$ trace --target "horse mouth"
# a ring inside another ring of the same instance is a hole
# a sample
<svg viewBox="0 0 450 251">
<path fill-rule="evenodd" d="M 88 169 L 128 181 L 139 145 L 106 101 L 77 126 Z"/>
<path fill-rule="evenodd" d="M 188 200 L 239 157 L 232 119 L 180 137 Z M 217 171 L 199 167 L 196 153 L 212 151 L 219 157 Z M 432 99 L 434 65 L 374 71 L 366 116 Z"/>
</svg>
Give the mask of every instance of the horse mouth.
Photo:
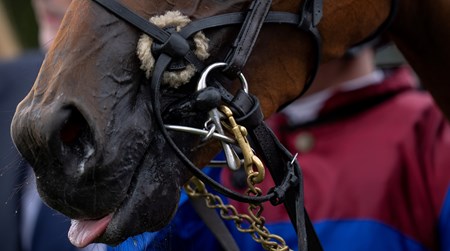
<svg viewBox="0 0 450 251">
<path fill-rule="evenodd" d="M 111 221 L 113 217 L 113 213 L 112 213 L 100 219 L 96 220 L 72 220 L 70 228 L 68 233 L 68 237 L 71 243 L 75 246 L 79 248 L 83 248 L 92 243 L 106 231 L 107 227 Z"/>
<path fill-rule="evenodd" d="M 179 193 L 180 189 L 178 185 L 166 187 L 161 184 L 144 184 L 138 179 L 135 184 L 131 184 L 132 190 L 119 207 L 115 208 L 112 212 L 100 218 L 94 219 L 73 219 L 68 233 L 68 238 L 73 245 L 79 248 L 83 248 L 90 244 L 98 242 L 112 245 L 116 245 L 122 242 L 129 237 L 138 235 L 144 232 L 152 231 L 156 231 L 169 223 L 175 213 L 178 203 Z"/>
<path fill-rule="evenodd" d="M 77 187 L 83 190 L 82 196 L 78 190 L 74 188 L 73 193 L 78 193 L 77 199 L 83 200 L 84 196 L 90 196 L 89 201 L 98 206 L 85 206 L 81 214 L 69 211 L 68 215 L 72 216 L 71 226 L 68 233 L 69 240 L 75 246 L 81 248 L 95 242 L 117 245 L 129 237 L 145 232 L 158 230 L 168 223 L 176 210 L 180 189 L 180 182 L 175 178 L 179 176 L 178 160 L 170 161 L 166 159 L 173 159 L 165 147 L 157 147 L 162 140 L 160 135 L 155 133 L 150 137 L 148 132 L 138 129 L 129 129 L 125 134 L 132 135 L 134 145 L 125 144 L 117 147 L 118 151 L 113 154 L 101 148 L 93 151 L 99 154 L 90 154 L 90 157 L 78 157 L 78 162 L 66 162 L 78 166 L 80 161 L 85 167 L 85 172 L 71 175 L 71 179 L 78 181 L 83 180 L 94 174 L 98 175 L 90 181 L 92 186 L 84 190 L 77 181 Z M 88 122 L 72 123 L 67 124 L 74 125 L 82 124 L 84 129 L 76 133 L 76 140 L 72 140 L 72 127 L 61 132 L 60 136 L 68 152 L 73 152 L 72 156 L 86 156 L 82 152 L 100 140 L 95 140 L 94 133 L 84 133 L 89 127 Z M 122 142 L 120 137 L 109 139 L 113 142 Z M 82 140 L 84 134 L 90 134 L 89 140 Z M 81 205 L 77 201 L 73 206 L 75 210 Z M 77 148 L 84 149 L 79 151 L 72 150 Z M 157 210 L 161 205 L 164 210 Z M 95 143 L 88 144 L 84 141 Z M 64 143 L 70 140 L 70 144 Z M 101 193 L 111 193 L 106 195 Z M 101 190 L 100 194 L 97 190 Z"/>
<path fill-rule="evenodd" d="M 173 181 L 173 173 L 165 174 L 158 174 L 151 171 L 155 169 L 153 164 L 147 165 L 144 163 L 137 169 L 129 186 L 127 195 L 120 205 L 104 216 L 96 219 L 72 219 L 70 228 L 68 234 L 68 238 L 73 245 L 79 248 L 83 248 L 92 243 L 105 243 L 111 245 L 116 245 L 122 242 L 128 238 L 149 231 L 156 231 L 168 224 L 175 213 L 180 192 L 180 187 L 176 181 L 171 185 L 163 182 L 149 181 L 148 178 L 160 176 L 160 180 L 167 180 L 163 176 L 170 176 Z M 155 205 L 161 205 L 162 207 L 155 207 Z M 157 210 L 163 208 L 165 210 Z"/>
</svg>

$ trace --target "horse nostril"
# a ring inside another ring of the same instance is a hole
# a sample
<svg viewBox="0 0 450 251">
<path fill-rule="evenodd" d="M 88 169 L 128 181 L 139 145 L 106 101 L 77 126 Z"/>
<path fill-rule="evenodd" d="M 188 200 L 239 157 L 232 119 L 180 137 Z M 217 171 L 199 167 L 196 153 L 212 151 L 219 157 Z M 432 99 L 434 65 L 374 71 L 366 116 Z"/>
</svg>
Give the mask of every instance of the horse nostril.
<svg viewBox="0 0 450 251">
<path fill-rule="evenodd" d="M 67 122 L 63 125 L 59 134 L 61 140 L 64 144 L 68 144 L 68 145 L 72 143 L 77 139 L 80 134 L 82 127 L 82 121 L 79 120 L 80 116 L 79 117 L 77 112 L 75 116 L 71 116 Z"/>
<path fill-rule="evenodd" d="M 65 123 L 63 125 L 60 131 L 60 138 L 63 144 L 65 144 L 69 145 L 74 143 L 81 135 L 84 130 L 87 126 L 87 122 L 81 114 L 77 109 L 72 109 L 72 110 L 69 117 Z"/>
<path fill-rule="evenodd" d="M 70 110 L 69 114 L 61 128 L 59 133 L 59 137 L 62 143 L 67 146 L 72 146 L 79 144 L 83 144 L 83 142 L 91 139 L 91 133 L 89 129 L 89 126 L 86 120 L 78 109 L 74 107 L 70 107 L 69 110 Z"/>
<path fill-rule="evenodd" d="M 93 132 L 86 118 L 76 106 L 66 106 L 59 111 L 58 116 L 60 121 L 58 129 L 54 131 L 55 133 L 53 139 L 56 141 L 50 142 L 50 146 L 54 149 L 54 153 L 57 153 L 61 163 L 63 163 L 66 174 L 73 176 L 83 175 L 90 169 L 90 165 L 87 164 L 90 159 L 92 159 L 95 154 L 95 142 Z"/>
</svg>

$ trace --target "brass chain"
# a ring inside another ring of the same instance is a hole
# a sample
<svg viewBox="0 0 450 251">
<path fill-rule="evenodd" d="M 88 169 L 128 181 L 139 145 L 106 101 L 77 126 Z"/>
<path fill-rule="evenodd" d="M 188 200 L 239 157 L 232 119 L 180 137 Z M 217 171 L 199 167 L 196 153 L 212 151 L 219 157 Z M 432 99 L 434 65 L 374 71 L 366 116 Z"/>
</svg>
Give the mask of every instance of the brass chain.
<svg viewBox="0 0 450 251">
<path fill-rule="evenodd" d="M 264 208 L 262 204 L 258 203 L 249 203 L 246 214 L 238 213 L 235 207 L 229 204 L 224 204 L 222 199 L 218 196 L 208 192 L 203 182 L 194 177 L 184 186 L 184 188 L 189 197 L 203 197 L 208 208 L 213 209 L 218 209 L 221 217 L 225 220 L 234 221 L 237 230 L 244 233 L 249 233 L 254 241 L 261 244 L 265 250 L 278 251 L 285 251 L 289 250 L 284 239 L 277 235 L 271 234 L 265 225 L 265 219 L 262 215 Z M 224 127 L 231 132 L 242 151 L 244 158 L 244 167 L 247 174 L 247 189 L 246 194 L 250 196 L 261 196 L 263 191 L 259 188 L 254 185 L 262 182 L 265 176 L 264 167 L 261 161 L 253 152 L 247 139 L 247 132 L 246 128 L 237 124 L 230 109 L 224 105 L 219 108 L 229 121 L 223 123 Z"/>
</svg>

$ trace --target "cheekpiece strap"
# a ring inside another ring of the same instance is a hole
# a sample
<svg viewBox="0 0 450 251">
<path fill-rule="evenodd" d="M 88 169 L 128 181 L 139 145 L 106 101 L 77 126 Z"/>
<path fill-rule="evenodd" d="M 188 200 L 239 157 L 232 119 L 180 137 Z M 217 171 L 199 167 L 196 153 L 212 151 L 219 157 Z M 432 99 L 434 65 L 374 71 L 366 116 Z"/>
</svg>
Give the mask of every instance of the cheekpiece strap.
<svg viewBox="0 0 450 251">
<path fill-rule="evenodd" d="M 245 65 L 252 51 L 261 29 L 264 23 L 266 17 L 269 12 L 272 2 L 271 0 L 254 0 L 251 5 L 246 16 L 239 33 L 236 39 L 233 44 L 231 49 L 225 60 L 228 65 L 228 67 L 224 70 L 225 74 L 231 78 L 236 78 L 239 73 L 241 73 L 242 69 Z"/>
</svg>

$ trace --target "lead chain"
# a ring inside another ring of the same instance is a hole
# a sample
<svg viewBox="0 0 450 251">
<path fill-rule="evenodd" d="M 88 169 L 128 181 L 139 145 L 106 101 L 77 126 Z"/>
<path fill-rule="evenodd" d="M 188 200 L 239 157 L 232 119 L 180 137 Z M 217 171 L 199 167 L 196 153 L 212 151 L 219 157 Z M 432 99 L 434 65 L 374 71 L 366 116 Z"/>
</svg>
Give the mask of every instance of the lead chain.
<svg viewBox="0 0 450 251">
<path fill-rule="evenodd" d="M 260 205 L 249 204 L 248 210 L 248 214 L 239 214 L 233 205 L 223 203 L 223 200 L 218 196 L 208 192 L 203 182 L 194 177 L 183 187 L 188 195 L 188 196 L 196 198 L 205 198 L 206 206 L 211 209 L 218 209 L 222 219 L 233 221 L 238 231 L 244 233 L 249 233 L 254 241 L 261 244 L 265 250 L 276 251 L 285 251 L 290 250 L 283 238 L 277 235 L 273 234 L 264 226 L 265 220 L 261 215 L 263 207 Z M 256 214 L 253 212 L 254 208 L 260 209 Z"/>
<path fill-rule="evenodd" d="M 284 239 L 278 235 L 272 234 L 265 226 L 265 219 L 262 215 L 264 208 L 262 204 L 258 203 L 249 203 L 247 210 L 247 214 L 239 214 L 233 205 L 223 203 L 222 199 L 218 196 L 208 192 L 203 182 L 194 177 L 184 186 L 184 188 L 189 197 L 203 197 L 208 208 L 213 209 L 218 209 L 221 217 L 225 220 L 230 220 L 234 221 L 237 230 L 244 233 L 249 233 L 254 241 L 261 244 L 265 250 L 278 251 L 285 251 L 289 250 Z M 264 166 L 258 157 L 254 155 L 247 139 L 247 132 L 246 128 L 237 124 L 230 109 L 225 106 L 221 106 L 220 110 L 224 113 L 229 122 L 223 122 L 224 127 L 233 134 L 234 138 L 238 144 L 244 156 L 244 167 L 247 174 L 247 189 L 246 194 L 250 196 L 262 196 L 262 190 L 254 185 L 260 183 L 264 180 Z"/>
</svg>

